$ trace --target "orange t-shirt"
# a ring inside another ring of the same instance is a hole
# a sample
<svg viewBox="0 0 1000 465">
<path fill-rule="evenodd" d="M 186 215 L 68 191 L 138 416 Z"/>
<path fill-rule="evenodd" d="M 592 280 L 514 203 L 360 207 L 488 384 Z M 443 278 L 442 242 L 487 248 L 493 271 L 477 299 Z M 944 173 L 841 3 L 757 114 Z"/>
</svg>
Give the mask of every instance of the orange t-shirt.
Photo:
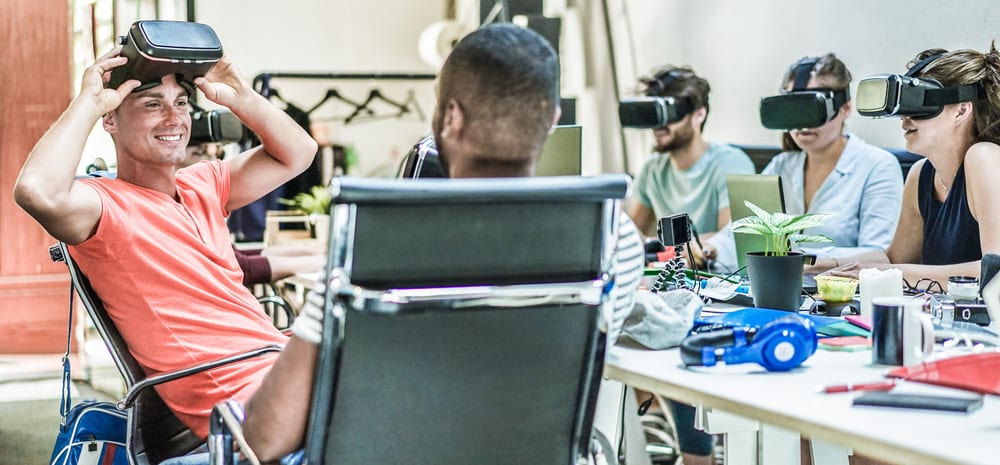
<svg viewBox="0 0 1000 465">
<path fill-rule="evenodd" d="M 118 179 L 87 179 L 82 181 L 96 190 L 103 201 L 102 215 L 94 235 L 79 245 L 70 247 L 71 253 L 103 302 L 134 357 L 149 375 L 171 371 L 272 343 L 284 344 L 287 338 L 274 328 L 254 296 L 242 284 L 242 273 L 235 258 L 229 231 L 225 222 L 229 187 L 229 166 L 222 162 L 203 162 L 177 172 L 176 180 L 179 202 L 160 192 L 140 187 Z M 207 436 L 208 418 L 214 404 L 232 397 L 245 402 L 257 388 L 277 357 L 273 354 L 253 358 L 156 386 L 162 398 L 186 425 L 202 438 Z"/>
</svg>

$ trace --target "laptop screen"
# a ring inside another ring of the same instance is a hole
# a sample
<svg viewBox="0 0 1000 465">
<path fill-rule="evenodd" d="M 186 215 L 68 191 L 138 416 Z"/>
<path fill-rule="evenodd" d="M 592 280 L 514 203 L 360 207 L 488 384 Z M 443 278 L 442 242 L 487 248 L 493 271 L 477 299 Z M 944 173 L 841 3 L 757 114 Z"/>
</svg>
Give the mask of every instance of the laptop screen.
<svg viewBox="0 0 1000 465">
<path fill-rule="evenodd" d="M 731 216 L 733 221 L 752 215 L 752 211 L 744 203 L 748 200 L 768 212 L 785 212 L 785 207 L 780 177 L 776 175 L 748 174 L 731 174 L 726 177 Z M 745 266 L 745 256 L 747 252 L 763 251 L 766 247 L 766 241 L 763 236 L 740 233 L 733 233 L 737 258 L 737 265 L 741 269 L 740 274 L 742 278 L 747 278 L 747 273 Z"/>
<path fill-rule="evenodd" d="M 563 126 L 556 126 L 548 137 L 536 163 L 535 176 L 553 176 L 570 175 L 577 176 L 581 174 L 582 128 L 578 125 L 567 125 Z"/>
</svg>

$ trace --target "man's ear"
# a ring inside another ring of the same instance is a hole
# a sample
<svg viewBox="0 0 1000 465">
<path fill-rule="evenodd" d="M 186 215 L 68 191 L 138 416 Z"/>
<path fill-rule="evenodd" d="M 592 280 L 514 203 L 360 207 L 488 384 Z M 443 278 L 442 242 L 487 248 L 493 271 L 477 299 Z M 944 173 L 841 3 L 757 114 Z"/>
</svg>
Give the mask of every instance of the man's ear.
<svg viewBox="0 0 1000 465">
<path fill-rule="evenodd" d="M 464 125 L 464 111 L 458 101 L 454 99 L 449 99 L 444 108 L 441 126 L 440 135 L 443 139 L 452 139 L 461 136 Z"/>
<path fill-rule="evenodd" d="M 102 120 L 102 124 L 105 131 L 109 133 L 113 133 L 117 132 L 117 122 L 115 117 L 114 110 L 103 115 Z"/>
<path fill-rule="evenodd" d="M 700 130 L 703 123 L 707 117 L 707 108 L 701 107 L 691 112 L 691 123 L 693 128 Z"/>
<path fill-rule="evenodd" d="M 561 107 L 556 107 L 553 116 L 551 126 L 550 124 L 549 134 L 552 134 L 559 121 L 561 117 Z"/>
</svg>

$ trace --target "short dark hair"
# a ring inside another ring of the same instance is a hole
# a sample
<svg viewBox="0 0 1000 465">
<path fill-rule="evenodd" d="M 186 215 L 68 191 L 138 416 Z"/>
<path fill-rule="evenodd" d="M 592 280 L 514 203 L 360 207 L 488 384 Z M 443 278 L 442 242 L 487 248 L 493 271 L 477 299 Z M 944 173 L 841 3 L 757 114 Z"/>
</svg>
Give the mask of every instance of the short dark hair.
<svg viewBox="0 0 1000 465">
<path fill-rule="evenodd" d="M 485 162 L 513 163 L 533 162 L 549 132 L 556 109 L 559 105 L 559 62 L 555 51 L 545 38 L 531 30 L 507 23 L 495 23 L 480 28 L 461 39 L 451 51 L 440 72 L 438 104 L 440 112 L 444 110 L 449 100 L 453 99 L 460 103 L 464 115 L 465 129 L 477 142 L 478 155 Z"/>
</svg>

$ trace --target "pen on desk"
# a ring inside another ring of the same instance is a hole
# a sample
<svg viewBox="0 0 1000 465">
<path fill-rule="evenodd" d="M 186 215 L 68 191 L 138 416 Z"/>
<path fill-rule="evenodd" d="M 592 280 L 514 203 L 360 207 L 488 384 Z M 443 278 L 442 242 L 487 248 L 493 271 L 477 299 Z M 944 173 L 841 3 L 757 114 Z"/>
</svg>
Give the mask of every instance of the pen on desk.
<svg viewBox="0 0 1000 465">
<path fill-rule="evenodd" d="M 839 393 L 857 391 L 887 391 L 896 386 L 897 382 L 896 380 L 887 380 L 889 381 L 884 381 L 868 383 L 853 383 L 838 385 L 832 385 L 821 388 L 820 392 L 829 394 L 832 393 Z"/>
</svg>

